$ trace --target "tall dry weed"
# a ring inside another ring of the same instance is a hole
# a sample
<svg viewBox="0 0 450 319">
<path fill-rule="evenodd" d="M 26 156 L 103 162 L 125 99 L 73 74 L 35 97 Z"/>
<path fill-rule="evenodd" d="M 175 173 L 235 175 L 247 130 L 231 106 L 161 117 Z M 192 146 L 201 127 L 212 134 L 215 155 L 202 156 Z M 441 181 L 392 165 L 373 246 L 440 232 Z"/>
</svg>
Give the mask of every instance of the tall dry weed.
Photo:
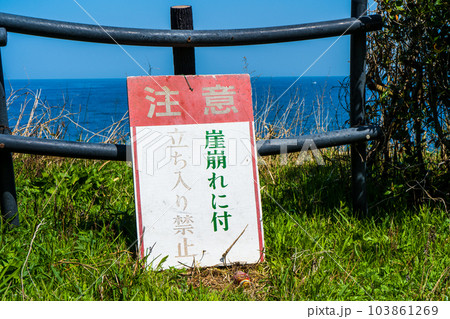
<svg viewBox="0 0 450 319">
<path fill-rule="evenodd" d="M 128 133 L 128 112 L 123 115 L 121 119 L 96 132 L 95 132 L 80 124 L 79 118 L 82 111 L 81 106 L 79 111 L 75 113 L 70 111 L 72 108 L 67 98 L 64 98 L 62 105 L 50 105 L 48 101 L 43 98 L 41 90 L 34 91 L 27 88 L 23 88 L 16 90 L 12 89 L 7 99 L 7 105 L 10 116 L 10 120 L 16 123 L 11 130 L 13 135 L 28 137 L 44 138 L 49 139 L 66 139 L 69 132 L 77 135 L 77 140 L 87 142 L 96 139 L 103 143 L 120 143 L 126 140 Z M 10 115 L 18 112 L 11 112 L 13 107 L 20 107 L 18 114 L 14 119 Z"/>
</svg>

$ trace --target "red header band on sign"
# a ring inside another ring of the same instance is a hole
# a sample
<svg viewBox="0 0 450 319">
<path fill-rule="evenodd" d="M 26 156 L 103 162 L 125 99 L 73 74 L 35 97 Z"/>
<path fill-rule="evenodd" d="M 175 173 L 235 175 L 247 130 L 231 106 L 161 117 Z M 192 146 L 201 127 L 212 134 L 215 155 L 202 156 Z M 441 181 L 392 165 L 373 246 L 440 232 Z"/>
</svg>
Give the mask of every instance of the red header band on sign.
<svg viewBox="0 0 450 319">
<path fill-rule="evenodd" d="M 252 100 L 250 78 L 248 74 L 226 75 L 152 76 L 132 77 L 127 78 L 130 119 L 130 126 L 147 126 L 216 123 L 253 121 Z"/>
</svg>

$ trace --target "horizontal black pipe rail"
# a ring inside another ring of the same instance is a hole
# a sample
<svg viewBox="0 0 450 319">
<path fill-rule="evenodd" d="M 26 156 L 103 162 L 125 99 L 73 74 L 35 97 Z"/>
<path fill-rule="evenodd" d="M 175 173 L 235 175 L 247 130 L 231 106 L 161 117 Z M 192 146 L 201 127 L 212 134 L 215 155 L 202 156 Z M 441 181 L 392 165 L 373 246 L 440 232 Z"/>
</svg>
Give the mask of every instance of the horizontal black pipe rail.
<svg viewBox="0 0 450 319">
<path fill-rule="evenodd" d="M 5 28 L 9 32 L 63 39 L 89 42 L 144 46 L 187 47 L 230 46 L 263 44 L 296 41 L 352 34 L 359 31 L 364 32 L 379 30 L 382 28 L 382 17 L 378 15 L 371 15 L 358 18 L 353 17 L 344 19 L 302 24 L 273 27 L 238 29 L 210 30 L 169 30 L 147 29 L 114 27 L 75 23 L 29 17 L 4 13 L 0 13 L 0 26 Z"/>
<path fill-rule="evenodd" d="M 0 135 L 0 152 L 4 151 L 9 152 L 75 158 L 105 160 L 113 160 L 122 161 L 131 160 L 130 146 L 117 144 L 93 143 L 67 141 L 7 135 Z M 360 127 L 350 128 L 346 129 L 285 139 L 279 139 L 261 140 L 257 141 L 257 149 L 260 156 L 297 152 L 301 151 L 306 143 L 308 149 L 318 148 L 319 149 L 375 139 L 381 136 L 381 129 L 376 126 L 362 126 Z"/>
<path fill-rule="evenodd" d="M 378 126 L 369 125 L 365 126 L 362 126 L 316 134 L 306 135 L 298 137 L 294 137 L 287 139 L 275 139 L 261 140 L 257 141 L 258 154 L 261 156 L 273 155 L 287 153 L 298 152 L 304 149 L 318 149 L 351 144 L 357 142 L 366 141 L 380 138 L 382 135 L 382 129 Z"/>
<path fill-rule="evenodd" d="M 28 137 L 9 135 L 0 135 L 0 153 L 4 150 L 9 152 L 51 156 L 66 157 L 86 159 L 109 160 L 113 160 L 126 161 L 126 145 L 115 144 L 97 143 L 80 142 L 59 140 Z"/>
</svg>

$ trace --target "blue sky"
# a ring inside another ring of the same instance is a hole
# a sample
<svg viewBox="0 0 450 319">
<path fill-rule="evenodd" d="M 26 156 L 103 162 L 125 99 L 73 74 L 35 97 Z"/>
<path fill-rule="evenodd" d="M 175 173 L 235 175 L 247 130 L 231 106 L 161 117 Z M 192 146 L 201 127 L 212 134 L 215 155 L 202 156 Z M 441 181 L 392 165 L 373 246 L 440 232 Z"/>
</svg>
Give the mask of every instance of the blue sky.
<svg viewBox="0 0 450 319">
<path fill-rule="evenodd" d="M 306 23 L 350 17 L 350 0 L 288 0 L 272 1 L 264 0 L 255 1 L 233 0 L 224 1 L 152 0 L 60 0 L 0 0 L 0 12 L 81 23 L 95 24 L 76 2 L 80 5 L 102 25 L 159 29 L 170 29 L 170 7 L 174 5 L 193 5 L 194 29 L 226 29 L 273 26 Z M 86 43 L 38 37 L 9 33 L 7 46 L 1 49 L 5 79 L 80 78 L 116 78 L 139 75 L 144 75 L 144 71 L 119 47 L 115 45 Z M 268 76 L 300 76 L 337 38 L 322 39 L 280 44 L 214 48 L 196 48 L 196 60 L 197 74 L 244 73 L 244 56 L 248 64 L 248 69 L 253 75 Z M 349 71 L 349 36 L 344 36 L 304 75 L 307 76 L 346 76 Z M 131 56 L 145 69 L 152 65 L 152 75 L 173 74 L 172 48 L 124 46 Z"/>
</svg>

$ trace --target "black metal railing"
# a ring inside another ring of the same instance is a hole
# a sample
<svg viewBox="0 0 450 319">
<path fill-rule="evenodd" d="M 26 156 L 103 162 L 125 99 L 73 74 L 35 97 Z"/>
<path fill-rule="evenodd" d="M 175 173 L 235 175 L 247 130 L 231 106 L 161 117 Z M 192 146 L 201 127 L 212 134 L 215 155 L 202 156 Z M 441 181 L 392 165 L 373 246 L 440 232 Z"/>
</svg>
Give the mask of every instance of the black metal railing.
<svg viewBox="0 0 450 319">
<path fill-rule="evenodd" d="M 381 24 L 381 17 L 377 15 L 366 16 L 359 18 L 351 18 L 321 22 L 273 27 L 241 29 L 207 30 L 163 30 L 113 27 L 74 23 L 41 19 L 3 13 L 0 13 L 0 26 L 11 32 L 69 40 L 126 45 L 170 47 L 203 47 L 249 45 L 275 43 L 313 39 L 343 35 L 378 30 Z"/>
<path fill-rule="evenodd" d="M 366 16 L 367 0 L 352 0 L 352 18 L 314 23 L 274 27 L 227 30 L 193 30 L 191 6 L 171 7 L 172 30 L 161 30 L 111 27 L 56 21 L 0 13 L 0 46 L 7 45 L 7 32 L 19 33 L 70 40 L 128 45 L 155 46 L 173 47 L 175 74 L 195 74 L 195 64 L 194 47 L 215 46 L 230 46 L 274 43 L 312 39 L 345 35 L 351 35 L 350 78 L 350 120 L 351 128 L 347 129 L 286 139 L 261 140 L 257 142 L 257 149 L 260 156 L 301 151 L 305 143 L 313 142 L 317 148 L 351 144 L 352 167 L 353 209 L 363 215 L 368 214 L 366 191 L 366 141 L 381 137 L 380 127 L 366 125 L 364 120 L 366 32 L 382 29 L 382 18 L 378 15 Z M 112 144 L 76 142 L 16 136 L 11 135 L 8 122 L 2 65 L 0 56 L 0 199 L 2 215 L 14 225 L 19 225 L 12 156 L 11 152 L 66 157 L 123 161 L 127 159 L 128 146 Z"/>
</svg>

